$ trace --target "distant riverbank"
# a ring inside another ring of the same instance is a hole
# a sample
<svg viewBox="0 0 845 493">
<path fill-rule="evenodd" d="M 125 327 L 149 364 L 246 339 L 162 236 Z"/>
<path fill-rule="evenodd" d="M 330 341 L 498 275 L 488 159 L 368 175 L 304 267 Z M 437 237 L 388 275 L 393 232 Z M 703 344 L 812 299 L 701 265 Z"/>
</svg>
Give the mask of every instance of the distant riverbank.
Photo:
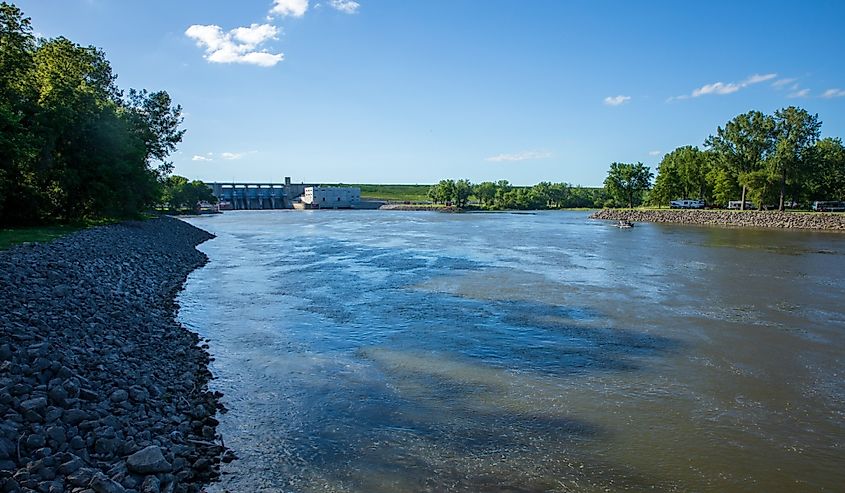
<svg viewBox="0 0 845 493">
<path fill-rule="evenodd" d="M 695 210 L 683 210 L 675 209 L 653 210 L 603 209 L 591 214 L 591 219 L 622 220 L 633 222 L 646 222 L 709 225 L 741 227 L 795 229 L 828 230 L 840 230 L 845 231 L 845 214 L 762 211 Z"/>
<path fill-rule="evenodd" d="M 457 212 L 461 210 L 454 207 L 441 205 L 442 204 L 388 204 L 384 205 L 379 208 L 381 210 L 406 211 L 427 211 L 450 212 Z"/>
</svg>

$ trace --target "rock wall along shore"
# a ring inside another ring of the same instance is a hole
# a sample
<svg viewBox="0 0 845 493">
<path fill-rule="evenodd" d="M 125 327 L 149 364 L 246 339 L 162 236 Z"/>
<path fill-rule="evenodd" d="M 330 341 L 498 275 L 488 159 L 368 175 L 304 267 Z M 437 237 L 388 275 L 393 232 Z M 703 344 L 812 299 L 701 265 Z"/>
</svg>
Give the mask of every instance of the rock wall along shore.
<svg viewBox="0 0 845 493">
<path fill-rule="evenodd" d="M 841 214 L 821 213 L 808 213 L 765 211 L 694 210 L 672 209 L 656 210 L 602 209 L 589 216 L 594 219 L 619 220 L 624 220 L 632 222 L 646 222 L 688 224 L 729 226 L 740 227 L 830 230 L 838 230 L 845 231 L 845 215 Z"/>
<path fill-rule="evenodd" d="M 174 297 L 189 273 L 207 260 L 195 247 L 213 236 L 184 222 L 166 217 L 84 230 L 47 244 L 21 245 L 0 253 L 0 483 L 0 491 L 81 492 L 194 492 L 213 479 L 224 448 L 217 444 L 215 416 L 220 395 L 207 391 L 209 358 L 197 336 L 175 322 Z"/>
</svg>

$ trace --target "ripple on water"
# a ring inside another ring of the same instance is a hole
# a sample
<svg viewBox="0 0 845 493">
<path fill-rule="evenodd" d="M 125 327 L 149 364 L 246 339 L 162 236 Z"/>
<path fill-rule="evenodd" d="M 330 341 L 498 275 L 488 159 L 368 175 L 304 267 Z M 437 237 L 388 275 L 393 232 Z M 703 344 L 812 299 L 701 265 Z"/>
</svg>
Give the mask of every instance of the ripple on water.
<svg viewBox="0 0 845 493">
<path fill-rule="evenodd" d="M 789 490 L 842 484 L 836 445 L 844 439 L 842 389 L 828 375 L 841 371 L 841 309 L 841 268 L 801 249 L 844 250 L 827 236 L 817 245 L 796 246 L 794 236 L 773 248 L 759 248 L 759 242 L 780 238 L 776 233 L 726 239 L 704 228 L 640 227 L 625 234 L 576 214 L 539 214 L 531 216 L 346 213 L 259 213 L 228 214 L 205 223 L 219 238 L 202 246 L 212 261 L 191 276 L 181 297 L 180 319 L 211 340 L 212 369 L 230 412 L 221 417 L 220 431 L 241 459 L 225 467 L 225 480 L 211 491 L 444 491 Z M 792 279 L 791 289 L 764 298 L 758 289 L 728 289 L 746 282 L 773 287 L 783 279 Z M 809 286 L 825 286 L 828 292 L 804 296 Z"/>
</svg>

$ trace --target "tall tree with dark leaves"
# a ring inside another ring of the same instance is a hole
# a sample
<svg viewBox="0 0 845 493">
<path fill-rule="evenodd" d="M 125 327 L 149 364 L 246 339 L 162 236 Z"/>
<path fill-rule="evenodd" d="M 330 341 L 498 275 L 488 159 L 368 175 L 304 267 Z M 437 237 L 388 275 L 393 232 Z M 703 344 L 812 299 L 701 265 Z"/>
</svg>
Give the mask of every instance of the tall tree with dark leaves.
<svg viewBox="0 0 845 493">
<path fill-rule="evenodd" d="M 736 177 L 742 188 L 741 199 L 741 209 L 745 208 L 746 196 L 749 182 L 757 183 L 756 176 L 754 181 L 747 179 L 746 175 L 761 170 L 774 149 L 775 139 L 775 122 L 773 118 L 758 111 L 751 111 L 736 117 L 727 123 L 724 128 L 718 126 L 716 135 L 711 135 L 705 142 L 706 146 L 721 155 L 728 170 Z"/>
<path fill-rule="evenodd" d="M 642 195 L 644 191 L 649 189 L 651 185 L 651 181 L 654 176 L 650 169 L 641 163 L 623 163 L 613 162 L 604 183 L 607 193 L 618 202 L 627 204 L 628 208 L 632 208 L 642 202 Z"/>
<path fill-rule="evenodd" d="M 182 140 L 185 130 L 180 128 L 184 120 L 181 105 L 173 105 L 172 99 L 166 91 L 152 92 L 130 89 L 127 103 L 127 108 L 133 123 L 134 132 L 143 140 L 146 151 L 145 161 L 161 180 L 172 172 L 173 164 L 166 160 Z"/>
<path fill-rule="evenodd" d="M 104 135 L 103 126 L 109 125 L 117 109 L 115 99 L 119 94 L 111 68 L 103 52 L 93 47 L 83 47 L 65 38 L 60 37 L 42 43 L 35 52 L 33 75 L 39 103 L 35 130 L 42 138 L 42 147 L 37 165 L 41 179 L 40 188 L 55 210 L 59 210 L 64 218 L 74 220 L 98 214 L 93 185 L 104 179 L 97 163 L 98 159 L 107 156 L 103 152 L 115 148 L 110 145 L 106 146 L 97 139 Z"/>
<path fill-rule="evenodd" d="M 41 222 L 135 215 L 159 200 L 162 182 L 173 167 L 167 160 L 183 137 L 181 109 L 166 92 L 131 91 L 126 99 L 116 84 L 116 77 L 103 51 L 92 46 L 84 47 L 64 37 L 35 41 L 29 21 L 18 8 L 6 1 L 0 4 L 0 160 L 0 223 L 21 225 Z"/>
<path fill-rule="evenodd" d="M 814 145 L 811 151 L 811 157 L 804 182 L 807 196 L 811 200 L 834 200 L 845 201 L 845 146 L 840 138 L 833 138 L 829 137 L 820 140 Z"/>
<path fill-rule="evenodd" d="M 36 221 L 42 213 L 33 162 L 39 148 L 36 136 L 31 131 L 32 119 L 37 101 L 31 83 L 32 55 L 36 46 L 30 20 L 13 4 L 2 2 L 0 6 L 0 222 L 19 224 Z"/>
<path fill-rule="evenodd" d="M 783 211 L 787 183 L 795 183 L 804 175 L 804 171 L 809 167 L 813 149 L 820 136 L 821 124 L 817 115 L 812 115 L 803 109 L 791 106 L 775 112 L 774 117 L 775 126 L 774 131 L 776 140 L 773 154 L 769 160 L 770 169 L 773 176 L 777 179 L 779 187 L 779 201 L 778 210 Z"/>
</svg>

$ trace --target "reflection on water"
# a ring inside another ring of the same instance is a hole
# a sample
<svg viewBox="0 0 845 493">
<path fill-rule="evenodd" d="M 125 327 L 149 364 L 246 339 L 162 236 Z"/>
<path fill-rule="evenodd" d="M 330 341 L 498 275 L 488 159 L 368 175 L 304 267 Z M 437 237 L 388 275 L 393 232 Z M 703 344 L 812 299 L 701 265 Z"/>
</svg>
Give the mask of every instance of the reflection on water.
<svg viewBox="0 0 845 493">
<path fill-rule="evenodd" d="M 210 340 L 216 385 L 230 411 L 221 417 L 221 433 L 241 459 L 225 467 L 224 481 L 212 491 L 382 492 L 423 491 L 614 491 L 618 490 L 795 491 L 838 490 L 845 481 L 845 379 L 843 293 L 845 236 L 835 234 L 643 225 L 625 232 L 577 213 L 543 213 L 534 215 L 409 213 L 376 211 L 232 212 L 189 221 L 218 235 L 200 247 L 212 261 L 191 275 L 180 298 L 180 320 Z"/>
</svg>

